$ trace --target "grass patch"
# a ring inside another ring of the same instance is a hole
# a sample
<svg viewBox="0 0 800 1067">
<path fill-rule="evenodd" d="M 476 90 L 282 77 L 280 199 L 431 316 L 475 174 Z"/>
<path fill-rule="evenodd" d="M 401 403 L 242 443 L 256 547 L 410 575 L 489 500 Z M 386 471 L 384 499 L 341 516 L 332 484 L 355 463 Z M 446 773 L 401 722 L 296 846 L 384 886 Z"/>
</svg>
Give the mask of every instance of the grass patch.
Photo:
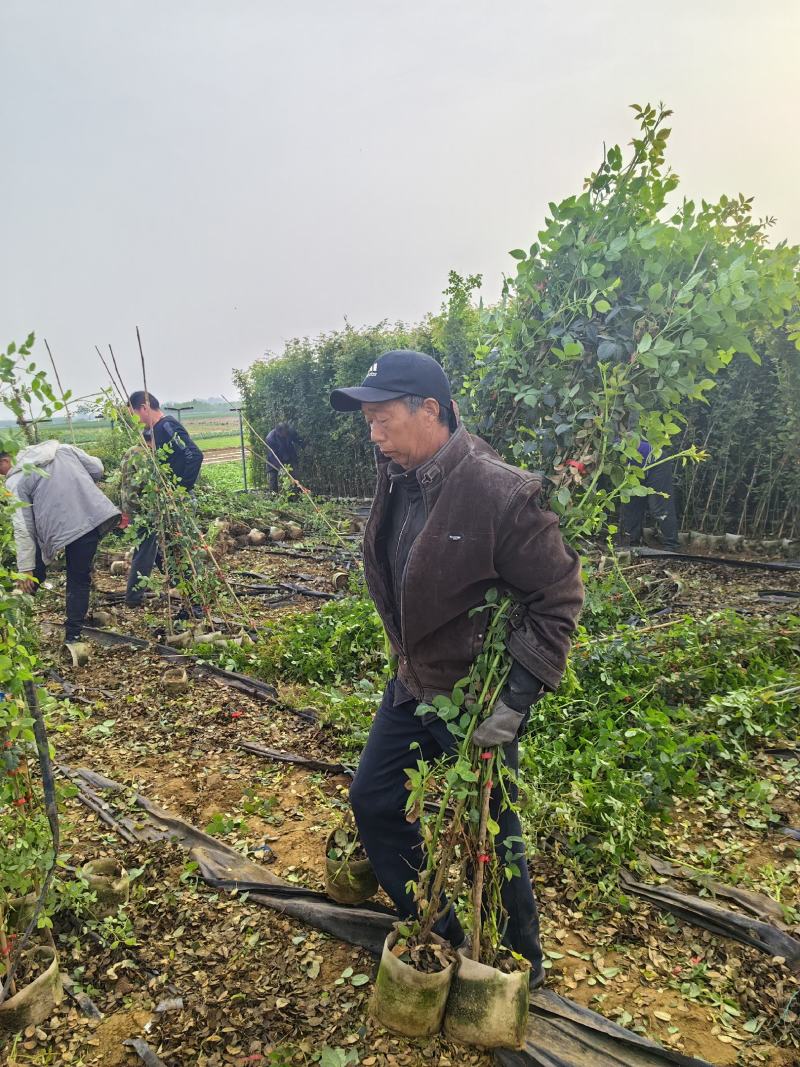
<svg viewBox="0 0 800 1067">
<path fill-rule="evenodd" d="M 582 871 L 595 873 L 601 891 L 613 888 L 619 866 L 634 861 L 636 850 L 654 839 L 674 797 L 694 796 L 702 783 L 714 782 L 730 797 L 741 797 L 768 807 L 769 797 L 755 790 L 750 756 L 758 744 L 796 728 L 800 716 L 797 641 L 800 636 L 800 618 L 790 618 L 777 630 L 774 620 L 759 620 L 724 611 L 704 619 L 685 618 L 660 631 L 619 626 L 610 634 L 594 637 L 581 627 L 562 688 L 534 707 L 520 758 L 524 818 L 529 834 L 556 843 L 581 866 Z"/>
<path fill-rule="evenodd" d="M 207 484 L 215 490 L 225 493 L 232 493 L 244 489 L 243 474 L 241 462 L 231 461 L 217 464 L 204 465 L 201 470 L 201 482 Z"/>
<path fill-rule="evenodd" d="M 193 438 L 198 447 L 203 451 L 236 447 L 239 447 L 241 443 L 239 434 L 221 434 L 205 435 Z"/>
</svg>

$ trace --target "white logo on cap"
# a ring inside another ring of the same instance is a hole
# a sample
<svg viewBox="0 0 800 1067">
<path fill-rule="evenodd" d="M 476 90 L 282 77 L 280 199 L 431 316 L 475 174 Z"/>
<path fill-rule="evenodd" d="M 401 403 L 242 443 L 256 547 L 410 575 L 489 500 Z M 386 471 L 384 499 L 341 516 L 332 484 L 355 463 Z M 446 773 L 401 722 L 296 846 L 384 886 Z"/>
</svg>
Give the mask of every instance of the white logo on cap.
<svg viewBox="0 0 800 1067">
<path fill-rule="evenodd" d="M 367 373 L 366 377 L 373 376 L 377 375 L 378 371 L 378 367 L 377 362 L 374 362 Z"/>
</svg>

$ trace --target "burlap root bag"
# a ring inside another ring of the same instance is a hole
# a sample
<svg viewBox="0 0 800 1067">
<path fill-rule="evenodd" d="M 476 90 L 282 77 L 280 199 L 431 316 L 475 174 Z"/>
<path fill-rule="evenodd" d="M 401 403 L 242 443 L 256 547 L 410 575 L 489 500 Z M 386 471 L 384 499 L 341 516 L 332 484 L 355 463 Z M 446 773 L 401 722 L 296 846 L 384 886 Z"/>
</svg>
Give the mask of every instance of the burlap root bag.
<svg viewBox="0 0 800 1067">
<path fill-rule="evenodd" d="M 524 1044 L 528 1018 L 529 986 L 529 969 L 506 973 L 466 957 L 459 953 L 459 966 L 451 985 L 444 1021 L 444 1034 L 449 1039 L 463 1044 L 486 1048 L 502 1048 L 521 1049 Z"/>
<path fill-rule="evenodd" d="M 385 941 L 369 1012 L 380 1024 L 396 1033 L 409 1037 L 430 1037 L 440 1031 L 450 988 L 455 970 L 455 960 L 442 970 L 434 973 L 425 973 L 402 961 L 392 954 L 391 950 L 397 939 L 397 931 L 392 931 Z M 445 944 L 435 935 L 431 936 L 440 944 Z"/>
</svg>

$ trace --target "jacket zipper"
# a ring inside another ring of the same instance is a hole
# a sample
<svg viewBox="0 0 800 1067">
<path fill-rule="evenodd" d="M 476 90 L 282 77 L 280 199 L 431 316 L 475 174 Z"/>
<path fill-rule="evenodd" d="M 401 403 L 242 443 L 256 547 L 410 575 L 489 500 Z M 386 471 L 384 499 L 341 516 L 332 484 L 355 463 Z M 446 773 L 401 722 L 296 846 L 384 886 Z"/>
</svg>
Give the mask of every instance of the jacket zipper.
<svg viewBox="0 0 800 1067">
<path fill-rule="evenodd" d="M 398 539 L 397 546 L 395 552 L 395 565 L 393 573 L 396 574 L 398 560 L 402 543 L 402 538 L 405 532 L 407 524 L 411 511 L 411 502 L 406 498 L 407 509 Z M 395 583 L 396 587 L 391 591 L 396 598 L 399 590 L 399 603 L 401 622 L 401 642 L 403 642 L 404 636 L 402 622 L 402 584 L 406 569 L 400 576 L 400 583 Z M 393 487 L 393 483 L 390 483 L 390 492 Z M 406 566 L 407 568 L 408 557 L 406 557 Z"/>
<path fill-rule="evenodd" d="M 422 694 L 421 699 L 424 699 L 424 687 L 421 686 L 419 678 L 412 669 L 406 654 L 405 633 L 405 605 L 404 588 L 406 576 L 413 552 L 419 539 L 419 534 L 408 554 L 401 578 L 400 585 L 400 614 L 401 636 L 401 646 L 403 650 L 409 672 L 412 676 Z M 427 523 L 428 511 L 427 500 L 424 492 L 420 486 L 425 514 L 425 519 Z M 405 521 L 403 528 L 405 528 Z"/>
<path fill-rule="evenodd" d="M 366 544 L 370 525 L 374 523 L 377 528 L 378 522 L 377 511 L 376 507 L 377 501 L 377 490 L 376 495 L 372 505 L 364 538 Z M 385 629 L 398 646 L 405 656 L 405 651 L 402 640 L 402 635 L 397 633 L 388 623 L 384 623 Z M 365 566 L 364 571 L 366 585 L 374 603 L 378 603 L 378 598 L 374 587 L 367 576 L 367 569 Z M 391 611 L 385 612 L 387 618 L 391 620 Z M 389 479 L 389 492 L 391 492 L 391 482 Z M 377 574 L 380 568 L 376 568 Z M 385 599 L 381 597 L 381 602 Z"/>
</svg>

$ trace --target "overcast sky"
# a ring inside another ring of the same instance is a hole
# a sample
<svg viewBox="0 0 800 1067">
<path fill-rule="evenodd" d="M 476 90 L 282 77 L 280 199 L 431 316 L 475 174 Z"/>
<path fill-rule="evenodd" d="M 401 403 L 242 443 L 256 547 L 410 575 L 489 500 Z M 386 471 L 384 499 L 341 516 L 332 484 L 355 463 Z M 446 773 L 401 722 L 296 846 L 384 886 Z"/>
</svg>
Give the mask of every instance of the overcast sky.
<svg viewBox="0 0 800 1067">
<path fill-rule="evenodd" d="M 0 173 L 0 344 L 33 330 L 50 341 L 63 377 L 78 396 L 105 381 L 92 345 L 113 343 L 131 387 L 139 387 L 134 326 L 141 326 L 153 392 L 173 400 L 231 391 L 230 372 L 296 336 L 387 319 L 413 321 L 438 308 L 449 269 L 484 273 L 486 298 L 497 297 L 503 270 L 514 269 L 507 250 L 533 241 L 549 200 L 570 195 L 599 160 L 603 143 L 627 142 L 635 131 L 628 103 L 664 100 L 675 110 L 670 158 L 687 195 L 717 198 L 722 192 L 755 194 L 757 213 L 777 216 L 776 237 L 800 242 L 800 4 L 795 0 L 676 0 L 658 5 L 637 0 L 506 0 L 501 4 L 463 0 L 104 0 L 2 0 L 0 7 L 0 123 L 3 157 Z"/>
</svg>

